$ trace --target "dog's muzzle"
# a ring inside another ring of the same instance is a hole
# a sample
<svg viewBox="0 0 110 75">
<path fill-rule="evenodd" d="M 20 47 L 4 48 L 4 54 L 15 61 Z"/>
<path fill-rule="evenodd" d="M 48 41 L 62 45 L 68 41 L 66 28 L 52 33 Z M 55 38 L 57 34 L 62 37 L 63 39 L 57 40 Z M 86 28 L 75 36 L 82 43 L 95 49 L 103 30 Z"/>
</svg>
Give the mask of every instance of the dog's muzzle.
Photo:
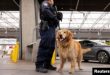
<svg viewBox="0 0 110 75">
<path fill-rule="evenodd" d="M 61 36 L 63 35 L 58 35 L 60 36 L 60 39 L 64 38 Z"/>
<path fill-rule="evenodd" d="M 61 35 L 59 35 L 60 37 L 60 41 L 64 41 L 65 39 L 66 38 Z"/>
</svg>

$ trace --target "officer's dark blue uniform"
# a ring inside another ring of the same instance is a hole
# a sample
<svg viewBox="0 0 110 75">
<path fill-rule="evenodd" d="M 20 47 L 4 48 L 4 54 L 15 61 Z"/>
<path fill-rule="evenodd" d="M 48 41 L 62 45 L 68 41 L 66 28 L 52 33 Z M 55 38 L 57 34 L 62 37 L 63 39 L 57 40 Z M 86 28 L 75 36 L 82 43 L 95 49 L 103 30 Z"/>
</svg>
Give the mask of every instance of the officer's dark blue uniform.
<svg viewBox="0 0 110 75">
<path fill-rule="evenodd" d="M 48 27 L 47 27 L 42 30 L 42 26 L 40 26 L 40 32 L 41 40 L 39 46 L 37 57 L 37 60 L 35 64 L 36 65 L 36 69 L 39 69 L 36 71 L 48 72 L 44 70 L 44 68 L 49 69 L 50 66 L 51 68 L 51 60 L 53 52 L 55 48 L 55 30 L 59 23 L 59 20 L 57 18 L 56 11 L 54 7 L 49 5 L 47 1 L 43 1 L 40 9 L 40 15 L 41 23 L 43 21 L 47 21 L 48 23 Z M 54 67 L 53 69 L 55 69 Z M 41 69 L 43 70 L 40 70 Z"/>
</svg>

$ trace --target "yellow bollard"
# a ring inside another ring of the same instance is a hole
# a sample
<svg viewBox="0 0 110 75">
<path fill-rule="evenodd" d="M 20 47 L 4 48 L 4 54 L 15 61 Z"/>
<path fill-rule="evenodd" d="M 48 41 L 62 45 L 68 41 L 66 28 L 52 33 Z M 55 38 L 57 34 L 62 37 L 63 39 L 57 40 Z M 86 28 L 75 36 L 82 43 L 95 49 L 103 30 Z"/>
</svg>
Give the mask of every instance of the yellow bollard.
<svg viewBox="0 0 110 75">
<path fill-rule="evenodd" d="M 54 50 L 51 61 L 51 64 L 55 64 L 56 58 L 56 54 L 55 50 Z"/>
<path fill-rule="evenodd" d="M 16 63 L 18 61 L 19 49 L 19 43 L 17 42 L 14 48 L 13 49 L 13 50 L 10 56 L 11 60 Z"/>
</svg>

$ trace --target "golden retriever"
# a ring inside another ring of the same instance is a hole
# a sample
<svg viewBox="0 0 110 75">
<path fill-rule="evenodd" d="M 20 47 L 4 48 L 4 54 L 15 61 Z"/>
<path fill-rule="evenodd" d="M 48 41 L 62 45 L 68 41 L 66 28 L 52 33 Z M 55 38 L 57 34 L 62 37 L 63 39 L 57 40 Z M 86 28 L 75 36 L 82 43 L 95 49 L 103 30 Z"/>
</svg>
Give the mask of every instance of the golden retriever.
<svg viewBox="0 0 110 75">
<path fill-rule="evenodd" d="M 67 59 L 71 64 L 70 72 L 68 73 L 74 73 L 74 71 L 76 60 L 78 62 L 78 66 L 81 71 L 81 62 L 83 57 L 83 53 L 85 53 L 84 49 L 82 49 L 80 43 L 74 39 L 73 38 L 73 33 L 70 31 L 66 29 L 60 29 L 62 30 L 58 30 L 56 36 L 56 40 L 59 54 L 61 62 L 60 64 L 60 68 L 57 70 L 60 72 L 62 72 L 62 67 L 63 69 L 64 64 L 66 61 Z M 87 51 L 90 51 L 90 49 L 85 49 L 87 53 Z"/>
</svg>

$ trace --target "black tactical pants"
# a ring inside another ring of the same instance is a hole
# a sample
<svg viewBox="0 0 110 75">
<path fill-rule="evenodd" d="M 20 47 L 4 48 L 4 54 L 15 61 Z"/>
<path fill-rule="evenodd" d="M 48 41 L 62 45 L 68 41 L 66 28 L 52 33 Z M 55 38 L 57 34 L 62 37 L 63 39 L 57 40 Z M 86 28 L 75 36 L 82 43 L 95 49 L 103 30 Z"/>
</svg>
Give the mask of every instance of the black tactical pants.
<svg viewBox="0 0 110 75">
<path fill-rule="evenodd" d="M 41 67 L 48 68 L 49 65 L 51 65 L 51 60 L 53 52 L 55 48 L 55 28 L 53 27 L 49 27 L 49 29 L 45 31 L 40 30 L 41 41 L 40 42 L 37 55 L 37 59 L 35 63 L 36 67 L 37 68 Z"/>
</svg>

